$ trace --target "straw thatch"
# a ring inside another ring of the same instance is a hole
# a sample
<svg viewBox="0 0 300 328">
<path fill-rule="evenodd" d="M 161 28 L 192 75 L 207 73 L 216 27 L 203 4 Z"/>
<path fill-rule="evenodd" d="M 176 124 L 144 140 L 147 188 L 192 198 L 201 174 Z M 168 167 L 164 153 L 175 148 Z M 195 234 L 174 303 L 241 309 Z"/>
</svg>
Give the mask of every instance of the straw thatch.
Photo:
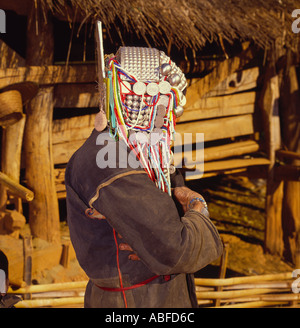
<svg viewBox="0 0 300 328">
<path fill-rule="evenodd" d="M 291 27 L 293 19 L 291 15 L 293 10 L 300 7 L 300 0 L 294 0 L 201 0 L 125 0 L 41 0 L 40 4 L 44 10 L 50 9 L 54 14 L 65 17 L 71 22 L 76 19 L 82 22 L 101 20 L 108 30 L 115 28 L 122 39 L 122 31 L 133 31 L 151 43 L 158 45 L 167 45 L 170 41 L 178 47 L 190 47 L 194 49 L 201 49 L 206 42 L 226 40 L 230 43 L 237 39 L 242 40 L 252 40 L 259 46 L 265 49 L 273 49 L 276 42 L 279 47 L 286 46 L 296 51 L 299 40 L 299 35 L 293 33 Z"/>
</svg>

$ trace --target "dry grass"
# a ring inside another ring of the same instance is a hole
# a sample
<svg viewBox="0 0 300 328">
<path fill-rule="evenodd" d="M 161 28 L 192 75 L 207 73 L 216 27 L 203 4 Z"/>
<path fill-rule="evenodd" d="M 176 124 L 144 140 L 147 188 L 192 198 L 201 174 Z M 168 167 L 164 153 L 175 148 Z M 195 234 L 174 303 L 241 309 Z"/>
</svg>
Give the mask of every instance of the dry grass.
<svg viewBox="0 0 300 328">
<path fill-rule="evenodd" d="M 290 17 L 293 10 L 300 7 L 300 0 L 251 0 L 230 0 L 226 1 L 220 0 L 159 0 L 146 1 L 142 0 L 68 0 L 41 0 L 39 3 L 44 11 L 49 9 L 56 15 L 63 16 L 71 22 L 78 19 L 83 24 L 89 21 L 101 20 L 108 30 L 112 28 L 117 30 L 121 39 L 123 30 L 135 32 L 149 42 L 153 42 L 157 45 L 168 45 L 170 41 L 178 47 L 190 47 L 194 49 L 200 49 L 208 41 L 217 41 L 221 43 L 225 40 L 232 42 L 237 39 L 242 40 L 253 40 L 256 44 L 265 49 L 275 49 L 275 45 L 280 48 L 286 46 L 296 51 L 299 44 L 299 36 L 292 32 L 291 25 L 294 18 Z"/>
</svg>

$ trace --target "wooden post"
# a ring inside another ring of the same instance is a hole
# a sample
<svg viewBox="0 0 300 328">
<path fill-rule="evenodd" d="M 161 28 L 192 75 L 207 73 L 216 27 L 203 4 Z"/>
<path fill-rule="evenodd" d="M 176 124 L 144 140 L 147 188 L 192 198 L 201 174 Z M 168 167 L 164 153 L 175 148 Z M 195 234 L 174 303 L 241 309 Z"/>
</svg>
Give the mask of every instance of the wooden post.
<svg viewBox="0 0 300 328">
<path fill-rule="evenodd" d="M 228 260 L 229 244 L 230 243 L 224 243 L 223 246 L 224 248 L 223 253 L 221 257 L 220 270 L 219 275 L 219 279 L 224 279 L 226 275 L 227 264 Z M 220 306 L 221 302 L 221 301 L 220 297 L 219 299 L 216 299 L 214 303 L 214 306 Z M 221 291 L 223 290 L 223 286 L 217 286 L 216 289 L 216 291 Z"/>
<path fill-rule="evenodd" d="M 46 87 L 41 87 L 37 95 L 28 106 L 27 111 L 27 119 L 24 138 L 26 173 L 27 184 L 29 188 L 33 190 L 35 194 L 35 198 L 29 205 L 29 222 L 32 235 L 53 243 L 60 243 L 59 216 L 59 211 L 54 179 L 54 168 L 52 154 L 52 134 L 53 100 L 53 86 Z M 27 44 L 26 65 L 51 65 L 53 62 L 53 50 L 54 46 L 53 33 L 53 25 L 49 14 L 45 23 L 44 17 L 39 10 L 36 11 L 33 4 L 28 17 L 27 36 Z"/>
<path fill-rule="evenodd" d="M 20 170 L 21 150 L 22 146 L 23 134 L 25 122 L 25 116 L 22 112 L 22 99 L 21 94 L 17 91 L 9 91 L 14 95 L 18 95 L 19 101 L 13 103 L 12 106 L 15 112 L 21 115 L 17 122 L 14 122 L 3 129 L 1 151 L 2 149 L 1 160 L 1 171 L 4 173 L 15 182 L 19 184 L 20 174 Z M 0 186 L 0 210 L 3 211 L 6 209 L 7 197 L 7 189 L 2 183 Z"/>
<path fill-rule="evenodd" d="M 7 193 L 12 191 L 15 199 L 19 199 L 20 195 L 24 196 L 25 199 L 31 192 L 25 188 L 19 184 L 20 180 L 20 171 L 21 153 L 25 120 L 25 116 L 22 112 L 23 110 L 21 93 L 15 90 L 7 92 L 15 97 L 15 101 L 8 101 L 12 98 L 7 98 L 7 107 L 11 107 L 14 113 L 21 114 L 19 120 L 3 127 L 2 133 L 1 158 L 0 187 L 0 227 L 1 233 L 9 234 L 11 237 L 19 238 L 19 232 L 26 221 L 25 217 L 21 214 L 21 210 L 18 214 L 14 211 L 7 211 L 6 208 L 8 197 Z M 20 199 L 18 209 L 23 208 Z M 1 112 L 3 113 L 2 107 Z"/>
<path fill-rule="evenodd" d="M 275 66 L 270 64 L 265 68 L 263 86 L 259 101 L 259 107 L 262 112 L 265 137 L 265 146 L 270 162 L 267 179 L 266 203 L 265 207 L 266 211 L 265 234 L 265 251 L 281 256 L 283 251 L 282 228 L 281 212 L 283 192 L 283 181 L 275 181 L 274 171 L 276 151 L 281 147 L 279 108 L 279 79 L 276 73 Z"/>
<path fill-rule="evenodd" d="M 300 87 L 295 66 L 290 66 L 283 76 L 281 91 L 281 100 L 280 105 L 282 125 L 282 134 L 284 149 L 300 154 L 300 114 L 299 110 L 300 102 Z M 284 254 L 284 258 L 298 266 L 300 263 L 300 235 L 300 181 L 285 181 L 284 186 L 283 209 L 282 208 L 283 224 Z M 300 159 L 295 156 L 285 160 L 285 163 L 290 165 L 300 166 Z"/>
<path fill-rule="evenodd" d="M 24 258 L 24 269 L 23 278 L 26 284 L 26 286 L 30 286 L 32 282 L 32 237 L 30 236 L 26 236 L 23 238 Z M 27 293 L 24 295 L 24 299 L 31 299 L 31 294 Z"/>
</svg>

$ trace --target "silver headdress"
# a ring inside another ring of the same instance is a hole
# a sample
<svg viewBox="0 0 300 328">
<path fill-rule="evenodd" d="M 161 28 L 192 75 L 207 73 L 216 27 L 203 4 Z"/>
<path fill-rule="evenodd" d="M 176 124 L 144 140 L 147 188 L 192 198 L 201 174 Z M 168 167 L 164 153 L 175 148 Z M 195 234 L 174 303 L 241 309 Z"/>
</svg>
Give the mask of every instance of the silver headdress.
<svg viewBox="0 0 300 328">
<path fill-rule="evenodd" d="M 171 194 L 170 185 L 170 174 L 172 158 L 171 145 L 175 132 L 175 119 L 182 115 L 185 102 L 184 90 L 187 85 L 186 79 L 183 73 L 169 57 L 163 52 L 153 48 L 135 47 L 120 47 L 115 56 L 111 56 L 105 62 L 106 100 L 106 110 L 111 136 L 121 139 L 132 149 L 136 150 L 139 159 L 151 179 L 156 182 L 157 187 Z"/>
</svg>

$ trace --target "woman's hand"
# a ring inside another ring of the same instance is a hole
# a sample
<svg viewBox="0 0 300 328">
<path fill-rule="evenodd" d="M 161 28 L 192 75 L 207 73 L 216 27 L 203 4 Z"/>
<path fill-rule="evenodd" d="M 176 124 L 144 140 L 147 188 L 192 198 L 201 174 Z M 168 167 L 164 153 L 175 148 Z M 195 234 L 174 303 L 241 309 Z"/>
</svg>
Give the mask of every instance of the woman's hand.
<svg viewBox="0 0 300 328">
<path fill-rule="evenodd" d="M 202 195 L 184 186 L 185 187 L 178 187 L 174 188 L 173 193 L 175 197 L 182 206 L 184 211 L 185 212 L 191 209 L 195 210 L 200 212 L 204 207 L 204 204 L 200 201 L 193 201 L 190 205 L 191 200 L 195 198 L 199 198 L 204 199 Z"/>
</svg>

